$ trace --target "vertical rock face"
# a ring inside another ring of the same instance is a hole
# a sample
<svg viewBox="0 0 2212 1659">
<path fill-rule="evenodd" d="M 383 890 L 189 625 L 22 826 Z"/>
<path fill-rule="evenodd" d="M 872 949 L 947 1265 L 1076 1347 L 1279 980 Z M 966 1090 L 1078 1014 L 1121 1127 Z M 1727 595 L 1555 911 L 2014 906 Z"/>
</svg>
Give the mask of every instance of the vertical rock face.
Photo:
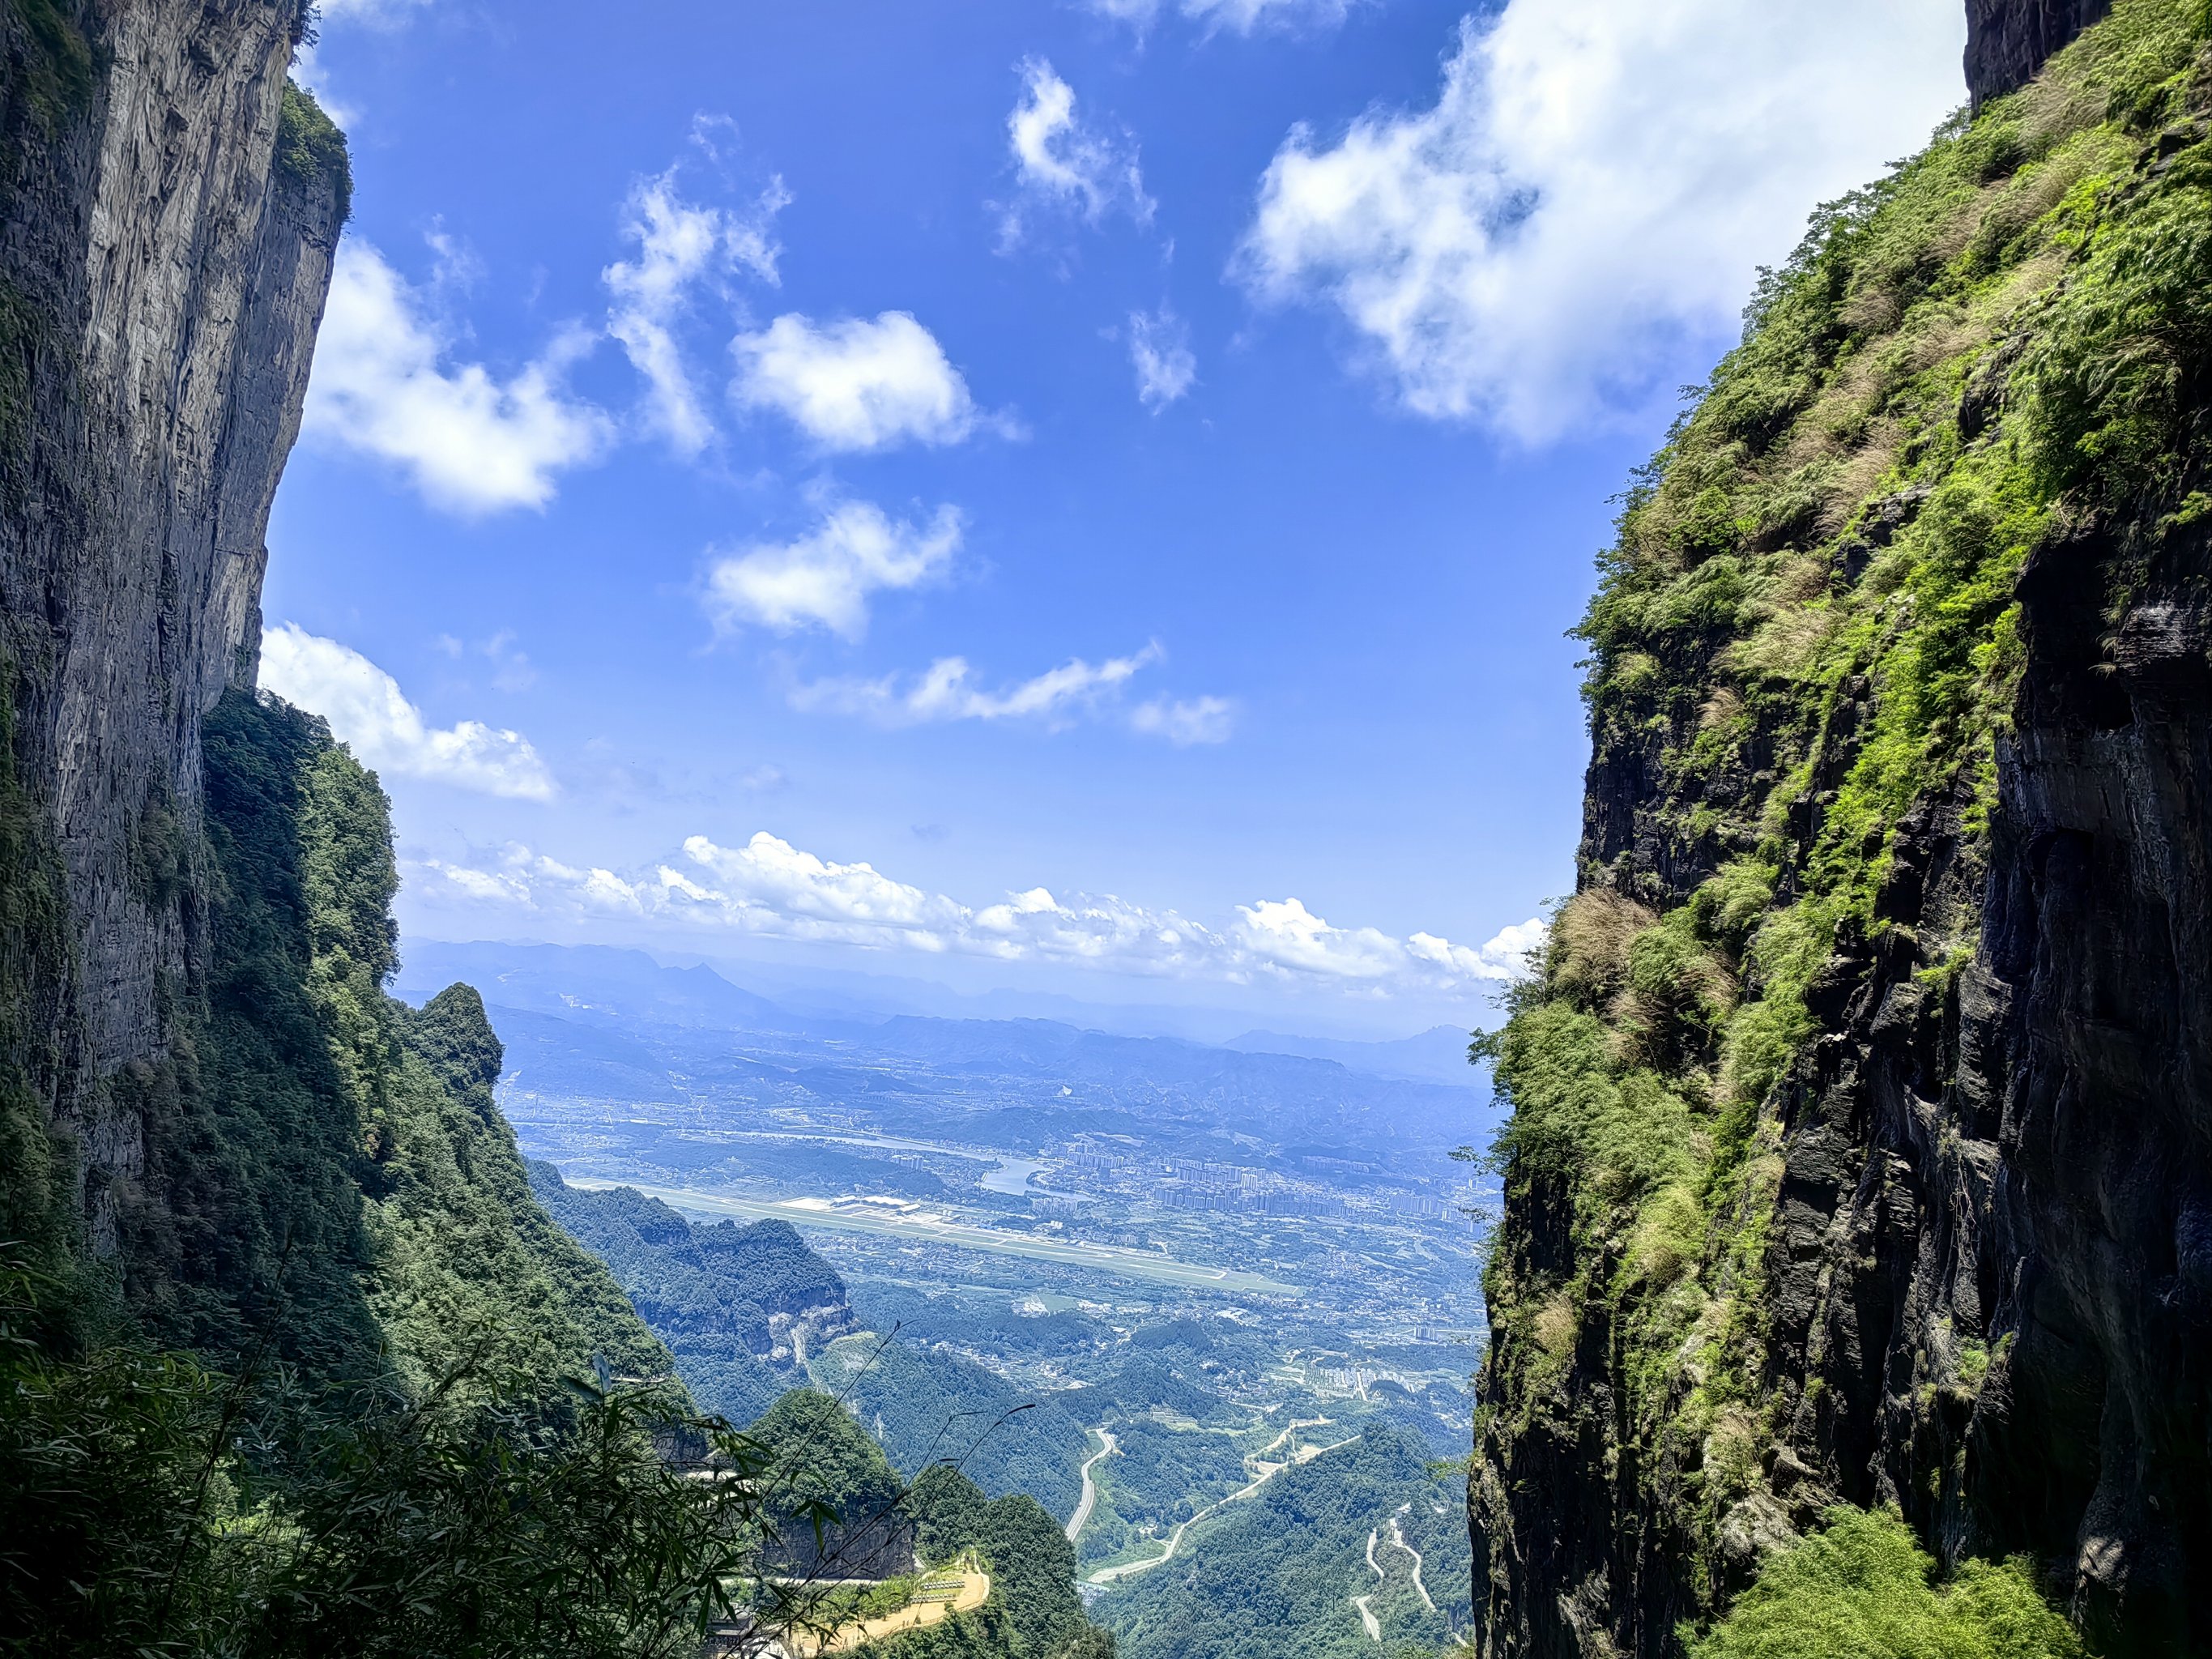
<svg viewBox="0 0 2212 1659">
<path fill-rule="evenodd" d="M 12 715 L 15 781 L 59 863 L 69 927 L 53 971 L 30 975 L 14 1059 L 56 1127 L 76 1139 L 84 1217 L 98 1245 L 112 1238 L 112 1182 L 133 1179 L 143 1158 L 141 1133 L 111 1085 L 125 1068 L 161 1060 L 169 1035 L 163 1010 L 191 968 L 203 921 L 199 723 L 228 684 L 252 682 L 266 516 L 298 417 L 343 205 L 343 179 L 311 167 L 273 166 L 286 113 L 286 70 L 303 16 L 297 0 L 41 0 L 6 12 L 7 75 L 0 107 L 0 290 L 7 440 L 0 472 L 0 629 Z M 15 956 L 56 957 L 55 941 L 9 938 Z"/>
<path fill-rule="evenodd" d="M 2112 0 L 1967 0 L 1968 37 L 1965 54 L 1966 79 L 1974 106 L 2022 86 L 2056 52 L 2110 11 Z"/>
<path fill-rule="evenodd" d="M 1508 1207 L 1487 1277 L 1493 1344 L 1480 1380 L 1470 1502 L 1482 1647 L 1491 1656 L 1668 1655 L 1837 1504 L 1894 1507 L 1944 1563 L 2025 1555 L 2105 1658 L 2212 1651 L 2212 21 L 2191 0 L 2120 0 L 2018 98 L 2002 97 L 1815 237 L 1631 501 L 1589 621 L 1593 730 L 1578 888 L 1496 1050 L 1516 1113 L 1502 1147 Z M 2028 7 L 1977 12 L 1983 46 L 2002 36 L 2015 80 L 2091 14 Z"/>
<path fill-rule="evenodd" d="M 2021 579 L 2023 635 L 2029 648 L 2014 735 L 2000 756 L 2000 803 L 1984 926 L 1987 969 L 1962 1037 L 1964 1067 L 1991 1115 L 1998 1158 L 1980 1276 L 2000 1324 L 2017 1337 L 1966 1428 L 1966 1525 L 2002 1549 L 2058 1552 L 2103 1650 L 2202 1651 L 2212 1639 L 2203 1590 L 2212 1559 L 2212 548 L 2200 530 L 2147 554 L 2136 537 L 2094 527 L 2033 560 Z"/>
</svg>

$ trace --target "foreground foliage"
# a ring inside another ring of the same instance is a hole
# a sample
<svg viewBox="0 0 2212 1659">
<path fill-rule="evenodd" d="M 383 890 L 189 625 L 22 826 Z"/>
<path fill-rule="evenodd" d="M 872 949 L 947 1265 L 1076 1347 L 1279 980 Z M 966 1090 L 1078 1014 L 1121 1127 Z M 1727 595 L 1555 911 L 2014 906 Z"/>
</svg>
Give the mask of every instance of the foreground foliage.
<svg viewBox="0 0 2212 1659">
<path fill-rule="evenodd" d="M 0 1651 L 23 1655 L 452 1656 L 694 1656 L 710 1625 L 732 1615 L 725 1581 L 756 1560 L 763 1537 L 758 1491 L 772 1465 L 753 1443 L 719 1425 L 683 1419 L 681 1399 L 653 1387 L 603 1389 L 577 1382 L 550 1395 L 535 1378 L 454 1375 L 420 1398 L 393 1390 L 335 1401 L 305 1391 L 288 1375 L 220 1374 L 191 1358 L 124 1342 L 63 1360 L 20 1332 L 40 1288 L 20 1268 L 9 1269 L 0 1322 Z M 715 1478 L 700 1479 L 662 1454 L 672 1434 L 688 1440 L 711 1462 Z"/>
<path fill-rule="evenodd" d="M 274 701 L 230 693 L 206 722 L 204 840 L 187 836 L 183 815 L 155 801 L 138 828 L 133 871 L 150 903 L 204 900 L 206 956 L 167 1009 L 170 1053 L 109 1083 L 146 1128 L 147 1179 L 118 1196 L 118 1255 L 95 1263 L 70 1224 L 74 1151 L 46 1131 L 14 1071 L 0 1079 L 0 1650 L 27 1654 L 692 1654 L 765 1538 L 751 1443 L 693 1414 L 665 1356 L 607 1276 L 538 1207 L 491 1091 L 502 1059 L 474 992 L 459 986 L 412 1011 L 382 991 L 395 961 L 389 811 L 380 788 L 316 720 Z M 11 1023 L 63 969 L 66 924 L 31 805 L 0 763 L 0 896 L 12 934 L 51 951 L 7 952 Z M 667 1454 L 715 1465 L 703 1480 Z"/>
<path fill-rule="evenodd" d="M 2045 1603 L 2026 1563 L 1969 1562 L 1948 1584 L 1935 1584 L 1935 1565 L 1895 1512 L 1845 1509 L 1831 1511 L 1826 1529 L 1772 1559 L 1729 1615 L 1708 1637 L 1690 1643 L 1692 1659 L 2080 1659 L 2083 1647 L 2070 1626 Z"/>
</svg>

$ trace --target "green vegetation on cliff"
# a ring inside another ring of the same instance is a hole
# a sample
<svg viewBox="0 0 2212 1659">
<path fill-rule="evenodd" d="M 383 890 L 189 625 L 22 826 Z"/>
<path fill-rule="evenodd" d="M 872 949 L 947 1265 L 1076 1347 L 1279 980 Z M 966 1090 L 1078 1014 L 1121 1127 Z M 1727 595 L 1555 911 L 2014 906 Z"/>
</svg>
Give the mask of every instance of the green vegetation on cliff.
<svg viewBox="0 0 2212 1659">
<path fill-rule="evenodd" d="M 1595 1597 L 1571 1617 L 1647 1632 L 1717 1610 L 1770 1551 L 1814 1521 L 1827 1480 L 1864 1480 L 1867 1447 L 1843 1448 L 1823 1370 L 1858 1358 L 1784 1350 L 1774 1329 L 1786 1117 L 1820 1128 L 1791 1082 L 1876 968 L 1902 984 L 1884 1017 L 1956 1032 L 1960 977 L 1976 957 L 1997 765 L 2022 665 L 2018 583 L 2039 550 L 2091 532 L 2116 537 L 2123 568 L 2212 516 L 2201 408 L 2212 346 L 2212 97 L 2201 4 L 2125 0 L 2033 84 L 1953 123 L 1883 181 L 1822 208 L 1793 261 L 1763 281 L 1735 349 L 1628 493 L 1582 636 L 1595 754 L 1578 893 L 1558 912 L 1540 976 L 1516 992 L 1507 1025 L 1480 1043 L 1514 1111 L 1494 1150 L 1508 1206 L 1486 1280 L 1496 1338 L 1482 1377 L 1470 1496 L 1479 1528 L 1504 1541 L 1547 1502 L 1608 1505 L 1577 1523 L 1612 1545 L 1560 1544 L 1559 1597 Z M 1900 1394 L 1939 1447 L 1938 1418 L 1963 1419 L 2004 1352 L 1984 1309 L 1934 1326 Z M 1940 1451 L 1905 1501 L 1917 1525 L 1960 1501 L 1963 1462 Z M 1511 1543 L 1498 1543 L 1479 1593 L 1505 1621 L 1529 1617 Z M 1960 1132 L 1927 1109 L 1928 1162 L 1960 1158 Z M 1711 1652 L 1779 1652 L 1741 1632 Z M 1609 1547 L 1614 1590 L 1590 1588 Z"/>
<path fill-rule="evenodd" d="M 1085 1431 L 1060 1401 L 1029 1394 L 963 1354 L 912 1343 L 888 1330 L 842 1339 L 816 1359 L 817 1380 L 847 1395 L 859 1417 L 880 1436 L 888 1452 L 909 1468 L 957 1460 L 966 1477 L 994 1497 L 1023 1492 L 1062 1518 L 1073 1513 L 1080 1493 L 1079 1465 L 1089 1447 Z"/>
<path fill-rule="evenodd" d="M 14 665 L 0 658 L 0 1235 L 51 1279 L 72 1285 L 48 1303 L 47 1316 L 64 1326 L 76 1318 L 84 1297 L 73 1285 L 82 1270 L 73 1249 L 76 1236 L 68 1221 L 74 1197 L 75 1148 L 50 1123 L 42 1101 L 52 1091 L 56 1057 L 43 1051 L 39 1035 L 51 1027 L 53 1004 L 71 963 L 63 869 L 43 814 L 23 781 L 15 718 Z"/>
<path fill-rule="evenodd" d="M 769 1364 L 778 1343 L 775 1318 L 844 1304 L 844 1286 L 835 1272 L 784 1222 L 692 1224 L 670 1206 L 628 1188 L 592 1190 L 568 1187 L 550 1164 L 532 1163 L 529 1167 L 533 1192 L 561 1226 L 606 1265 L 642 1318 L 671 1350 L 677 1371 L 702 1410 L 737 1421 L 750 1420 L 770 1407 L 790 1384 Z"/>
<path fill-rule="evenodd" d="M 770 1469 L 764 1513 L 775 1537 L 769 1556 L 780 1574 L 762 1586 L 771 1623 L 819 1632 L 902 1605 L 913 1564 L 940 1568 L 969 1559 L 991 1576 L 991 1592 L 984 1605 L 929 1627 L 880 1639 L 860 1650 L 890 1659 L 1111 1659 L 1112 1639 L 1087 1621 L 1074 1589 L 1075 1553 L 1059 1523 L 1026 1493 L 989 1498 L 951 1462 L 932 1462 L 908 1486 L 842 1400 L 813 1389 L 793 1389 L 746 1431 Z M 819 1585 L 843 1577 L 892 1581 L 856 1599 L 823 1593 Z"/>
<path fill-rule="evenodd" d="M 916 1552 L 928 1564 L 950 1564 L 964 1556 L 975 1559 L 993 1577 L 993 1595 L 981 1615 L 957 1615 L 937 1630 L 878 1644 L 889 1659 L 958 1659 L 1011 1652 L 1048 1659 L 1110 1659 L 1115 1646 L 1105 1632 L 1088 1622 L 1074 1588 L 1075 1554 L 1059 1522 L 1034 1499 L 1021 1492 L 991 1499 L 958 1469 L 941 1463 L 923 1470 L 914 1484 L 908 1502 L 916 1521 Z M 992 1629 L 992 1613 L 1003 1608 L 1006 1629 L 1003 1637 Z"/>
<path fill-rule="evenodd" d="M 130 1073 L 148 1123 L 149 1192 L 127 1207 L 126 1291 L 133 1310 L 158 1339 L 205 1354 L 238 1358 L 263 1348 L 316 1382 L 366 1382 L 392 1367 L 417 1389 L 467 1362 L 546 1377 L 587 1374 L 597 1354 L 627 1375 L 665 1376 L 669 1358 L 599 1265 L 553 1224 L 532 1194 L 512 1133 L 491 1098 L 501 1054 L 474 991 L 456 986 L 412 1012 L 382 991 L 397 958 L 389 905 L 396 884 L 386 802 L 380 787 L 317 720 L 276 702 L 230 693 L 204 725 L 212 944 L 203 1000 L 179 1010 L 175 1062 Z"/>
<path fill-rule="evenodd" d="M 9 1220 L 33 1222 L 0 1255 L 0 1651 L 29 1654 L 695 1654 L 710 1622 L 733 1613 L 728 1585 L 759 1560 L 763 1491 L 787 1474 L 724 1425 L 696 1420 L 665 1356 L 604 1271 L 539 1208 L 491 1091 L 501 1059 L 475 993 L 456 986 L 414 1012 L 382 992 L 393 963 L 390 824 L 382 791 L 317 720 L 276 702 L 231 693 L 205 724 L 206 845 L 193 851 L 149 814 L 143 878 L 206 896 L 204 978 L 172 989 L 170 1056 L 118 1077 L 148 1130 L 144 1190 L 121 1194 L 121 1296 L 40 1196 L 70 1149 L 30 1152 L 8 1170 Z M 9 921 L 34 938 L 52 898 L 34 834 L 9 839 Z M 592 1382 L 595 1364 L 645 1375 L 640 1384 Z"/>
<path fill-rule="evenodd" d="M 311 94 L 288 80 L 281 108 L 279 132 L 274 159 L 275 169 L 313 195 L 328 190 L 336 204 L 336 222 L 342 225 L 349 218 L 353 187 L 349 156 L 344 136 Z"/>
<path fill-rule="evenodd" d="M 1726 1618 L 1706 1638 L 1691 1643 L 1692 1659 L 2079 1659 L 2082 1644 L 2070 1626 L 2046 1605 L 2026 1563 L 1968 1562 L 1953 1582 L 1936 1587 L 1934 1564 L 1895 1513 L 1838 1508 L 1830 1513 L 1825 1530 L 1775 1555 Z"/>
</svg>

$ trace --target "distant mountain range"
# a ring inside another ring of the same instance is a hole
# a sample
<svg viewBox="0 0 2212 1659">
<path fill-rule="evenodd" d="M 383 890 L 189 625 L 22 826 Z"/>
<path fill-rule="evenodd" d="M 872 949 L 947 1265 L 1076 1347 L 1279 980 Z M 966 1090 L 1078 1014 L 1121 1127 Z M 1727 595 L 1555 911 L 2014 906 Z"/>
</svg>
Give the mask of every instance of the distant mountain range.
<svg viewBox="0 0 2212 1659">
<path fill-rule="evenodd" d="M 1171 1038 L 1197 1044 L 1341 1060 L 1356 1070 L 1450 1082 L 1466 1082 L 1465 1051 L 1468 1031 L 1444 1024 L 1404 1038 L 1380 1038 L 1327 1026 L 1302 1036 L 1278 1030 L 1281 1020 L 1248 1009 L 1090 1000 L 1054 992 L 1009 988 L 969 991 L 902 975 L 819 967 L 732 961 L 688 952 L 653 952 L 622 947 L 481 941 L 461 943 L 410 938 L 403 941 L 402 986 L 428 994 L 473 974 L 544 975 L 560 960 L 617 984 L 638 974 L 690 973 L 755 999 L 759 1019 L 873 1023 L 900 1015 L 955 1021 L 1044 1020 L 1119 1036 Z M 724 1006 L 732 1006 L 720 991 L 702 993 Z"/>
<path fill-rule="evenodd" d="M 1241 1052 L 1272 1054 L 1333 1060 L 1353 1071 L 1376 1076 L 1401 1078 L 1469 1087 L 1486 1082 L 1486 1074 L 1471 1066 L 1468 1053 L 1473 1033 L 1455 1026 L 1440 1025 L 1412 1036 L 1391 1042 L 1358 1042 L 1293 1036 L 1267 1030 L 1250 1030 L 1221 1045 Z"/>
<path fill-rule="evenodd" d="M 898 1013 L 866 1015 L 794 1009 L 730 981 L 710 966 L 669 966 L 642 951 L 604 947 L 410 941 L 396 992 L 418 1001 L 457 980 L 479 987 L 507 1053 L 514 1085 L 548 1097 L 647 1102 L 718 1101 L 729 1109 L 774 1104 L 893 1105 L 913 1130 L 957 1116 L 960 1139 L 1024 1150 L 1080 1132 L 1116 1133 L 1180 1121 L 1216 1133 L 1357 1148 L 1453 1144 L 1476 1138 L 1490 1105 L 1481 1076 L 1464 1062 L 1465 1034 L 1443 1027 L 1396 1042 L 1365 1043 L 1251 1032 L 1226 1045 L 1104 1032 L 1054 1020 L 947 1018 Z"/>
</svg>

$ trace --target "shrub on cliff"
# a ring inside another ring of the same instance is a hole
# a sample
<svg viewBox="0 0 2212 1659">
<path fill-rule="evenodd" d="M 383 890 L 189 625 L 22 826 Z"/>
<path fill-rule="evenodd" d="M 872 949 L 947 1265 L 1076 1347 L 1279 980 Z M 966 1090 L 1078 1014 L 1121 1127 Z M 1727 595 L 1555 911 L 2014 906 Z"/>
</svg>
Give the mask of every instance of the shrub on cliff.
<svg viewBox="0 0 2212 1659">
<path fill-rule="evenodd" d="M 2084 1649 L 2071 1627 L 2044 1602 L 2026 1562 L 1969 1562 L 1946 1584 L 1935 1583 L 1935 1564 L 1896 1513 L 1838 1507 L 1827 1512 L 1826 1529 L 1771 1559 L 1727 1619 L 1701 1640 L 1685 1635 L 1692 1659 L 2080 1659 Z"/>
</svg>

